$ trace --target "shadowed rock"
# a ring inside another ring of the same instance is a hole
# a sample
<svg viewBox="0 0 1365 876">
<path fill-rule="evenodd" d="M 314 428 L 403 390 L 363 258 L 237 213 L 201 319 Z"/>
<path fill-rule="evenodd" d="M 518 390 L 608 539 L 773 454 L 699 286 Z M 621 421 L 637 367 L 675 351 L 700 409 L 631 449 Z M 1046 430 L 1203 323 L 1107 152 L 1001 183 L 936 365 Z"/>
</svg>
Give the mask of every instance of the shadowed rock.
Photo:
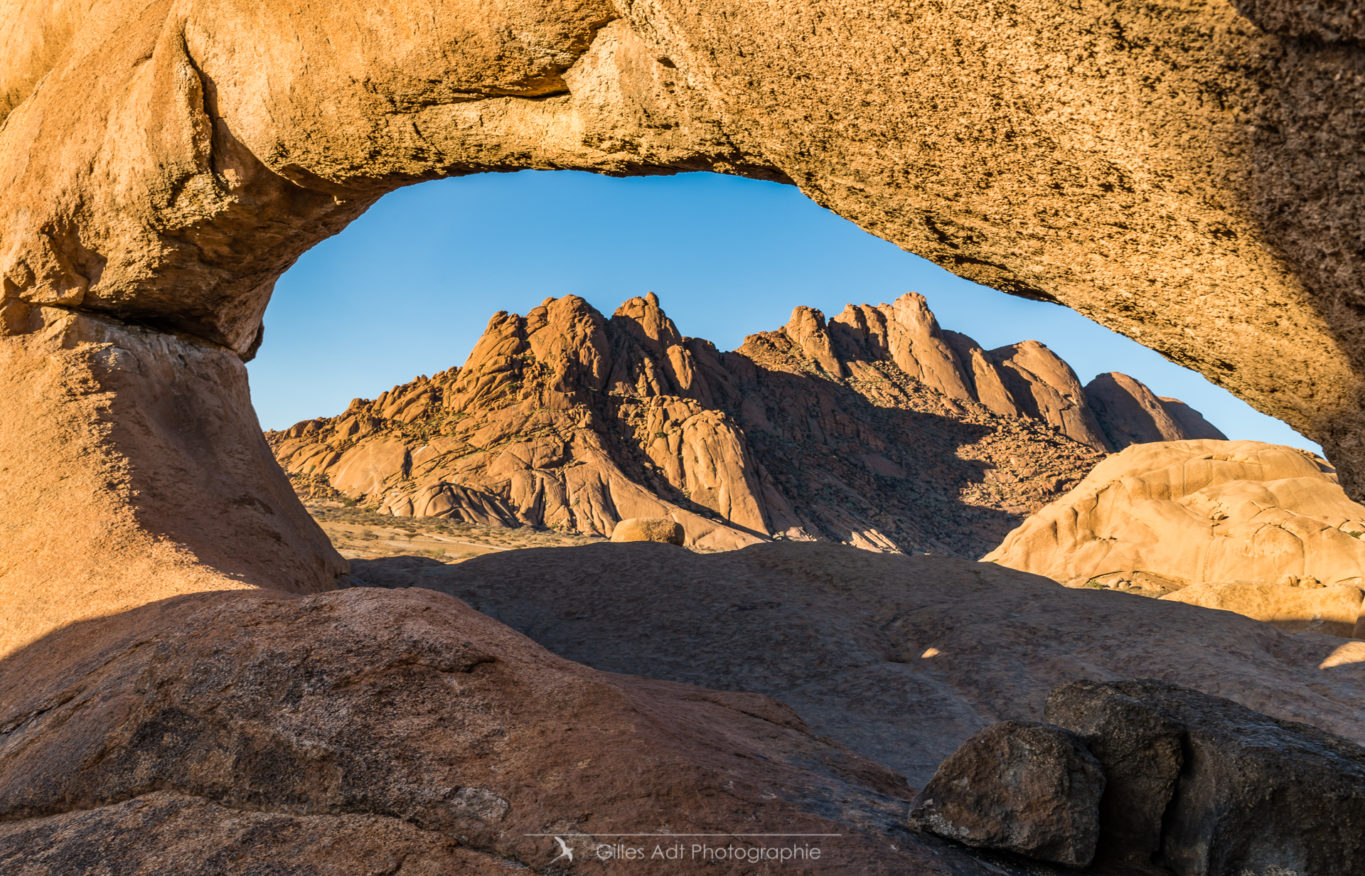
<svg viewBox="0 0 1365 876">
<path fill-rule="evenodd" d="M 1079 866 L 1090 864 L 1089 851 L 1095 851 L 1094 872 L 1187 876 L 1238 876 L 1242 874 L 1332 874 L 1357 872 L 1365 850 L 1365 836 L 1353 828 L 1365 820 L 1365 748 L 1305 725 L 1279 721 L 1221 698 L 1154 681 L 1076 682 L 1060 686 L 1048 696 L 1046 715 L 1051 724 L 998 723 L 971 738 L 943 764 L 915 802 L 910 818 L 919 828 L 967 844 Z"/>
<path fill-rule="evenodd" d="M 928 781 L 938 764 L 974 732 L 1000 720 L 1041 721 L 1046 694 L 1058 685 L 1082 677 L 1120 679 L 1141 672 L 1175 684 L 1230 696 L 1247 706 L 1365 742 L 1358 703 L 1365 700 L 1365 654 L 1356 643 L 1309 633 L 1291 635 L 1234 614 L 1111 592 L 1070 589 L 998 566 L 939 557 L 881 554 L 821 543 L 773 543 L 709 555 L 646 543 L 521 550 L 487 555 L 449 566 L 417 557 L 354 562 L 354 575 L 361 581 L 392 587 L 426 586 L 449 592 L 564 656 L 597 668 L 772 696 L 795 710 L 816 731 L 902 773 L 917 787 Z"/>
<path fill-rule="evenodd" d="M 910 821 L 915 827 L 967 845 L 1006 851 L 1071 867 L 1085 867 L 1092 861 L 1099 838 L 1099 802 L 1106 782 L 1098 762 L 1074 736 L 1049 724 L 1002 722 L 975 734 L 942 764 L 911 806 Z"/>
<path fill-rule="evenodd" d="M 1047 719 L 1082 736 L 1100 761 L 1110 782 L 1104 803 L 1101 846 L 1119 860 L 1147 865 L 1141 872 L 1191 874 L 1291 873 L 1328 874 L 1357 872 L 1365 855 L 1365 834 L 1353 827 L 1365 823 L 1365 748 L 1306 725 L 1276 720 L 1218 697 L 1155 682 L 1129 681 L 1105 684 L 1078 682 L 1060 687 L 1048 697 Z M 1160 846 L 1153 847 L 1152 827 L 1160 824 Z M 1178 729 L 1179 748 L 1171 744 Z"/>
<path fill-rule="evenodd" d="M 1110 372 L 1096 376 L 1084 389 L 1086 403 L 1094 414 L 1112 450 L 1120 450 L 1132 444 L 1189 439 L 1209 439 L 1226 440 L 1227 436 L 1209 423 L 1196 411 L 1178 400 L 1159 398 L 1140 382 L 1125 374 Z"/>
<path fill-rule="evenodd" d="M 1112 686 L 1090 682 L 1077 682 L 1058 687 L 1049 695 L 1044 712 L 1044 719 L 1079 736 L 1100 763 L 1107 781 L 1098 812 L 1104 843 L 1096 866 L 1154 873 L 1164 872 L 1156 863 L 1161 856 L 1163 822 L 1184 765 L 1185 728 L 1144 699 L 1125 695 Z"/>
<path fill-rule="evenodd" d="M 255 592 L 185 596 L 67 628 L 0 663 L 0 871 L 45 876 L 90 872 L 273 872 L 285 862 L 290 872 L 481 873 L 547 869 L 560 850 L 550 836 L 564 837 L 583 862 L 595 861 L 599 835 L 634 832 L 799 833 L 834 834 L 821 841 L 825 857 L 858 872 L 990 873 L 967 854 L 906 840 L 900 821 L 911 794 L 902 777 L 811 734 L 791 711 L 763 697 L 602 673 L 566 661 L 451 598 L 430 591 L 357 589 L 304 598 Z M 669 863 L 669 872 L 715 871 L 701 858 Z M 735 862 L 720 872 L 752 871 Z"/>
</svg>

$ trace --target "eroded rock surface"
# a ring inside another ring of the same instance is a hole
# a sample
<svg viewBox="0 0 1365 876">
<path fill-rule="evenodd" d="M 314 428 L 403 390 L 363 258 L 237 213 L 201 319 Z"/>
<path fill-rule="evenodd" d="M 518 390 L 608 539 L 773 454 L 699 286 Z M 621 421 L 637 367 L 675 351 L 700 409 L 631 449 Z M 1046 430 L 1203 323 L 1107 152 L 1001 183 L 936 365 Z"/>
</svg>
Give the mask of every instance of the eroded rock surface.
<svg viewBox="0 0 1365 876">
<path fill-rule="evenodd" d="M 1357 625 L 1365 595 L 1365 507 L 1348 499 L 1330 466 L 1301 450 L 1256 442 L 1185 441 L 1134 446 L 1103 461 L 1076 487 L 1028 519 L 983 559 L 1045 576 L 1067 585 L 1113 588 L 1239 612 L 1292 629 L 1314 629 L 1339 635 L 1365 634 Z"/>
<path fill-rule="evenodd" d="M 956 2 L 934 8 L 875 3 L 733 4 L 723 14 L 681 1 L 507 3 L 499 7 L 390 3 L 375 15 L 295 0 L 122 3 L 111 0 L 22 1 L 0 23 L 0 329 L 11 352 L 42 344 L 54 309 L 104 317 L 210 354 L 249 357 L 261 341 L 261 317 L 277 276 L 307 248 L 341 228 L 385 192 L 422 179 L 487 170 L 572 168 L 624 174 L 708 169 L 794 183 L 818 202 L 905 248 L 998 289 L 1063 302 L 1203 373 L 1323 443 L 1351 492 L 1364 468 L 1360 306 L 1365 182 L 1359 159 L 1365 68 L 1355 11 L 1255 0 L 1153 5 L 1101 1 L 1062 11 Z M 274 503 L 276 485 L 265 449 L 243 440 L 234 452 L 232 484 L 187 480 L 179 495 L 129 493 L 111 501 L 110 514 L 175 521 L 186 507 L 238 514 L 258 501 L 271 509 L 270 526 L 244 526 L 199 555 L 194 534 L 133 523 L 128 537 L 199 556 L 205 579 L 271 585 L 247 557 L 287 569 L 317 545 L 300 506 Z M 159 442 L 112 444 L 109 431 L 69 431 L 35 413 L 50 401 L 5 405 L 3 459 L 69 454 L 134 480 L 171 467 L 198 473 L 220 470 L 216 452 Z M 54 528 L 25 505 L 40 493 L 55 515 L 75 515 L 84 499 L 66 496 L 57 467 L 39 467 L 28 491 L 2 513 L 7 538 L 42 541 Z M 223 372 L 218 385 L 181 382 L 176 408 L 213 414 L 226 434 L 253 426 L 242 375 Z M 71 607 L 5 636 L 19 642 L 89 612 L 83 582 L 56 596 Z M 118 551 L 53 541 L 52 566 L 120 566 Z M 192 367 L 164 348 L 147 374 L 113 392 L 132 401 L 163 386 L 150 372 L 183 375 Z M 199 572 L 157 561 L 154 575 L 174 591 Z M 313 555 L 298 580 L 320 587 L 336 558 Z M 83 369 L 69 389 L 80 396 L 100 394 Z M 5 571 L 5 593 L 28 579 Z"/>
<path fill-rule="evenodd" d="M 1359 707 L 1365 700 L 1365 644 L 1309 633 L 1291 634 L 1231 613 L 1112 592 L 1072 589 L 995 565 L 947 558 L 874 553 L 825 543 L 769 543 L 723 553 L 699 554 L 667 544 L 609 544 L 514 551 L 482 556 L 449 566 L 419 557 L 355 561 L 352 574 L 362 582 L 391 587 L 425 586 L 453 594 L 564 656 L 602 670 L 766 694 L 794 709 L 813 730 L 898 771 L 920 788 L 963 739 L 1001 720 L 1040 721 L 1049 690 L 1077 678 L 1124 679 L 1136 674 L 1233 698 L 1249 708 L 1365 742 Z"/>
<path fill-rule="evenodd" d="M 249 405 L 244 365 L 232 352 L 186 338 L 50 308 L 31 311 L 35 332 L 0 344 L 0 383 L 6 403 L 0 418 L 0 447 L 9 448 L 0 461 L 0 528 L 5 545 L 0 568 L 0 657 L 53 629 L 84 619 L 115 613 L 178 594 L 263 585 L 295 593 L 331 589 L 345 565 L 314 521 L 298 512 L 298 499 L 272 460 Z"/>
<path fill-rule="evenodd" d="M 1286 873 L 1347 873 L 1358 869 L 1365 852 L 1365 836 L 1341 826 L 1361 823 L 1365 816 L 1365 748 L 1306 725 L 1279 721 L 1219 697 L 1148 681 L 1125 681 L 1108 684 L 1077 682 L 1060 687 L 1047 698 L 1047 720 L 1081 735 L 1087 747 L 1097 755 L 1107 779 L 1100 845 L 1105 851 L 1105 865 L 1123 872 L 1193 874 Z"/>
<path fill-rule="evenodd" d="M 1098 852 L 1089 872 L 1160 876 L 1345 873 L 1358 871 L 1365 840 L 1353 827 L 1365 817 L 1365 748 L 1305 725 L 1278 721 L 1221 698 L 1153 681 L 1077 682 L 1054 689 L 1047 701 L 1048 724 L 1003 722 L 976 734 L 946 760 L 917 799 L 911 818 L 919 828 L 963 843 L 1075 866 L 1091 864 L 1090 852 Z"/>
<path fill-rule="evenodd" d="M 605 674 L 568 662 L 449 597 L 421 589 L 396 592 L 367 589 L 300 597 L 255 592 L 187 595 L 57 632 L 0 664 L 0 870 L 22 874 L 255 872 L 287 865 L 298 872 L 433 873 L 556 872 L 554 834 L 566 839 L 586 867 L 595 866 L 596 834 L 652 831 L 839 834 L 822 842 L 825 859 L 858 872 L 991 873 L 964 852 L 916 841 L 901 826 L 910 791 L 901 776 L 813 735 L 790 710 L 760 696 Z M 749 864 L 670 860 L 667 872 L 754 872 Z M 798 863 L 797 872 L 828 872 Z"/>
<path fill-rule="evenodd" d="M 249 351 L 273 280 L 303 249 L 347 223 L 382 192 L 417 179 L 479 170 L 568 167 L 616 172 L 715 169 L 795 182 L 812 197 L 872 231 L 970 278 L 1007 291 L 1061 301 L 1201 371 L 1316 438 L 1352 473 L 1359 412 L 1362 176 L 1357 153 L 1365 79 L 1359 10 L 1261 0 L 1153 6 L 1100 2 L 1074 9 L 1012 12 L 965 2 L 927 9 L 863 3 L 782 8 L 746 2 L 724 14 L 684 1 L 509 4 L 490 16 L 480 6 L 391 3 L 380 16 L 286 0 L 152 5 L 135 11 L 109 0 L 19 5 L 0 31 L 10 49 L 0 70 L 0 189 L 6 312 L 46 302 L 172 327 Z"/>
<path fill-rule="evenodd" d="M 606 537 L 623 517 L 660 516 L 678 521 L 690 546 L 729 549 L 770 537 L 825 539 L 881 549 L 924 550 L 974 558 L 998 542 L 1008 529 L 1080 479 L 1103 452 L 1133 443 L 1189 436 L 1148 389 L 1130 377 L 1113 375 L 1164 418 L 1145 422 L 1118 401 L 1097 409 L 1068 365 L 1036 341 L 986 352 L 964 335 L 941 330 L 921 295 L 907 293 L 891 305 L 851 305 L 833 319 L 799 306 L 783 329 L 751 335 L 737 351 L 722 354 L 704 340 L 683 337 L 652 295 L 627 301 L 609 320 L 576 296 L 547 301 L 523 317 L 497 313 L 463 367 L 394 388 L 373 401 L 357 400 L 340 416 L 303 422 L 267 437 L 301 491 L 335 490 L 383 513 L 500 525 L 534 525 Z"/>
</svg>

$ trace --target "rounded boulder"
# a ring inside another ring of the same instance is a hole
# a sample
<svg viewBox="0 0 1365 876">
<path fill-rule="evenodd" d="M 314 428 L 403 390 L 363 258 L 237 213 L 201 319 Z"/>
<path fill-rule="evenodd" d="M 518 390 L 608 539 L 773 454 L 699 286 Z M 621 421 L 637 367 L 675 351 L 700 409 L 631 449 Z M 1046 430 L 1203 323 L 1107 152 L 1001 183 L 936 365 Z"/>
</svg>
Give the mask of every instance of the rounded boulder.
<svg viewBox="0 0 1365 876">
<path fill-rule="evenodd" d="M 679 546 L 683 545 L 685 536 L 683 527 L 674 520 L 667 518 L 643 517 L 622 519 L 614 528 L 611 538 L 611 542 L 650 542 L 674 544 Z"/>
</svg>

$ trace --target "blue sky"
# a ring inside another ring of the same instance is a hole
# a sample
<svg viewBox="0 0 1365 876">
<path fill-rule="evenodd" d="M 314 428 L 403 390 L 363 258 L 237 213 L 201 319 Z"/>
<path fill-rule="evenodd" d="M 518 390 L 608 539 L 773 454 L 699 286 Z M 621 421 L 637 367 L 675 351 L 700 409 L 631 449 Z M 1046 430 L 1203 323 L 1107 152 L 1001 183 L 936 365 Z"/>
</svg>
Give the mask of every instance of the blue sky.
<svg viewBox="0 0 1365 876">
<path fill-rule="evenodd" d="M 970 283 L 869 234 L 810 201 L 790 186 L 708 174 L 616 179 L 568 171 L 479 175 L 420 184 L 390 193 L 340 234 L 316 246 L 281 278 L 266 316 L 265 344 L 249 368 L 254 402 L 264 428 L 282 428 L 300 420 L 340 413 L 354 397 L 372 398 L 389 387 L 462 363 L 494 311 L 526 312 L 547 297 L 576 293 L 609 315 L 624 299 L 653 290 L 684 334 L 712 339 L 721 349 L 735 349 L 747 334 L 781 327 L 799 303 L 834 315 L 848 302 L 879 303 L 911 290 L 924 294 L 942 326 L 969 334 L 987 349 L 1030 338 L 1041 340 L 1071 364 L 1084 383 L 1101 371 L 1124 371 L 1144 381 L 1159 395 L 1179 397 L 1194 406 L 1232 438 L 1249 438 L 1316 449 L 1312 443 L 1186 369 L 1060 306 L 1019 299 Z"/>
</svg>

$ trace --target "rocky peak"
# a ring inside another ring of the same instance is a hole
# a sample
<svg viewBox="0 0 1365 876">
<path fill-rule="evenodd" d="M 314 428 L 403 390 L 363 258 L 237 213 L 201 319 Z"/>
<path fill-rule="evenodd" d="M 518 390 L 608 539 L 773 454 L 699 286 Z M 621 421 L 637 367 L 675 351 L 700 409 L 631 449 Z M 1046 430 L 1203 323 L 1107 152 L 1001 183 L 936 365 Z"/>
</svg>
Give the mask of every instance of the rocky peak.
<svg viewBox="0 0 1365 876">
<path fill-rule="evenodd" d="M 481 523 L 546 525 L 603 536 L 625 517 L 670 517 L 683 525 L 689 544 L 730 548 L 766 537 L 824 538 L 871 547 L 979 556 L 1027 515 L 1075 483 L 1116 443 L 1169 438 L 1199 415 L 1174 409 L 1133 379 L 1115 374 L 1094 384 L 1094 405 L 1070 368 L 1043 345 L 1029 341 L 988 353 L 968 337 L 941 329 L 922 295 L 906 294 L 892 304 L 850 305 L 831 321 L 809 307 L 798 307 L 782 329 L 750 336 L 738 351 L 720 354 L 709 342 L 683 337 L 652 293 L 623 302 L 609 320 L 577 295 L 546 300 L 524 316 L 496 313 L 464 366 L 387 391 L 373 402 L 357 401 L 339 418 L 312 421 L 270 437 L 279 459 L 295 476 L 326 479 L 335 489 L 398 515 L 455 517 Z M 1146 428 L 1130 407 L 1167 413 Z M 1119 396 L 1102 391 L 1109 384 L 1125 388 Z"/>
<path fill-rule="evenodd" d="M 613 347 L 616 357 L 616 365 L 610 381 L 618 394 L 659 395 L 672 394 L 686 396 L 699 392 L 706 396 L 705 390 L 697 385 L 695 363 L 683 337 L 673 322 L 662 309 L 655 293 L 650 292 L 644 297 L 631 297 L 618 308 L 610 321 L 614 332 Z"/>
<path fill-rule="evenodd" d="M 799 306 L 794 309 L 788 322 L 782 330 L 795 349 L 800 350 L 803 356 L 815 362 L 827 372 L 836 375 L 843 375 L 847 372 L 834 350 L 823 313 L 818 310 L 804 306 Z"/>
<path fill-rule="evenodd" d="M 1045 422 L 1076 440 L 1103 452 L 1116 449 L 1107 439 L 1094 413 L 1088 406 L 1084 389 L 1071 367 L 1043 344 L 1033 339 L 989 351 L 988 357 L 995 364 L 1005 386 L 1025 414 Z M 1144 440 L 1165 440 L 1157 433 Z"/>
<path fill-rule="evenodd" d="M 1085 398 L 1101 422 L 1110 447 L 1118 448 L 1141 442 L 1142 437 L 1155 433 L 1162 436 L 1162 440 L 1178 440 L 1184 437 L 1190 437 L 1150 389 L 1128 375 L 1110 371 L 1096 376 L 1084 389 Z"/>
<path fill-rule="evenodd" d="M 651 291 L 643 297 L 634 297 L 622 303 L 613 314 L 613 321 L 619 321 L 620 326 L 650 346 L 660 349 L 682 344 L 683 339 L 672 320 L 667 316 L 661 307 L 657 295 Z"/>
</svg>

